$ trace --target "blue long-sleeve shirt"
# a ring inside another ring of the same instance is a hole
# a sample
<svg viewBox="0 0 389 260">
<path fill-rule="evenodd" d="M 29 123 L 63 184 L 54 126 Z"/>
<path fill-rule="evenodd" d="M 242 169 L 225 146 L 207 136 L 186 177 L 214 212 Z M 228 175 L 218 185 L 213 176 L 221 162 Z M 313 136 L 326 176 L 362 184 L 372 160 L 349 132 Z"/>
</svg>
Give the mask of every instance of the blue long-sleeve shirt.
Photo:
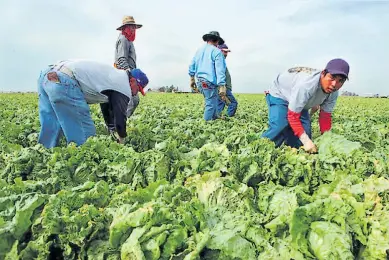
<svg viewBox="0 0 389 260">
<path fill-rule="evenodd" d="M 189 75 L 204 79 L 213 84 L 219 86 L 226 85 L 226 65 L 225 58 L 220 49 L 210 44 L 206 44 L 199 49 L 198 49 L 189 66 Z"/>
</svg>

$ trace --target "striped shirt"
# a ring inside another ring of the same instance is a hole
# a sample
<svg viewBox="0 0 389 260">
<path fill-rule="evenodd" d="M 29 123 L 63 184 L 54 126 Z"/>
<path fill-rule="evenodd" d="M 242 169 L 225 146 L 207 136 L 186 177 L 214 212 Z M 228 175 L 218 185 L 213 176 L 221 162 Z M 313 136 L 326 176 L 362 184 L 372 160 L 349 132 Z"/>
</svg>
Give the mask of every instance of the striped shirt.
<svg viewBox="0 0 389 260">
<path fill-rule="evenodd" d="M 133 70 L 132 69 L 136 68 L 136 55 L 135 48 L 133 42 L 129 41 L 122 33 L 118 37 L 116 44 L 115 57 L 115 64 L 117 69 L 125 69 L 123 70 L 129 69 Z"/>
</svg>

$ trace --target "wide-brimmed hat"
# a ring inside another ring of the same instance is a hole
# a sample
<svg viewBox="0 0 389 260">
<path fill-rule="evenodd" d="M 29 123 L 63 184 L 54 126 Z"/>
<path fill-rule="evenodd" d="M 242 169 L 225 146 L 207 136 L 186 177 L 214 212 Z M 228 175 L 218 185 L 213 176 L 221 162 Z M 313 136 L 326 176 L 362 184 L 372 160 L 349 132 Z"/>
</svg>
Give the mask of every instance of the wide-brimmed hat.
<svg viewBox="0 0 389 260">
<path fill-rule="evenodd" d="M 202 39 L 205 41 L 207 41 L 211 38 L 215 39 L 215 37 L 218 41 L 218 43 L 219 45 L 224 44 L 224 41 L 220 36 L 219 32 L 215 31 L 212 31 L 208 33 L 204 35 L 203 35 Z"/>
<path fill-rule="evenodd" d="M 135 25 L 137 30 L 138 29 L 140 28 L 144 25 L 140 24 L 137 24 L 135 21 L 133 16 L 124 16 L 122 20 L 122 24 L 121 26 L 117 28 L 117 30 L 121 30 L 125 25 Z"/>
</svg>

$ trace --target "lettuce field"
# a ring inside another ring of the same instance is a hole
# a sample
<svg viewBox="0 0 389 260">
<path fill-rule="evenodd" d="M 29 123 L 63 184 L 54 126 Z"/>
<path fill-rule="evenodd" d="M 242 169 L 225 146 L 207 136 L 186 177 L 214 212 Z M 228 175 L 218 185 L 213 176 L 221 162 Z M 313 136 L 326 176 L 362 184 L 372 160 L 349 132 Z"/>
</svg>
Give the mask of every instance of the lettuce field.
<svg viewBox="0 0 389 260">
<path fill-rule="evenodd" d="M 318 146 L 320 153 L 311 155 L 301 150 L 285 147 L 275 148 L 272 142 L 258 137 L 267 127 L 267 109 L 263 95 L 236 95 L 239 104 L 236 117 L 210 122 L 202 121 L 203 99 L 199 94 L 166 94 L 148 93 L 141 101 L 139 106 L 127 123 L 128 137 L 125 145 L 116 144 L 106 132 L 99 106 L 90 106 L 98 134 L 79 147 L 62 143 L 58 148 L 47 149 L 36 143 L 40 126 L 38 114 L 38 98 L 36 94 L 0 94 L 0 259 L 76 259 L 107 260 L 130 259 L 221 259 L 296 259 L 348 259 L 385 260 L 389 254 L 389 100 L 352 97 L 341 97 L 336 107 L 332 132 L 319 136 L 317 113 L 312 118 L 314 141 Z"/>
</svg>

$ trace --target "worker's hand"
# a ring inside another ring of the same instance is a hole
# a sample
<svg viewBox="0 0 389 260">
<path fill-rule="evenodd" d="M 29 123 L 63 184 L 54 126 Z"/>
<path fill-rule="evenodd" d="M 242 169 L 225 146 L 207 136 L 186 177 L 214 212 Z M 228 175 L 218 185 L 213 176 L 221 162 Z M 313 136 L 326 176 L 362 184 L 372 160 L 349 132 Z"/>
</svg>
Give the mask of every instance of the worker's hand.
<svg viewBox="0 0 389 260">
<path fill-rule="evenodd" d="M 123 144 L 125 143 L 125 137 L 121 138 L 123 137 L 119 137 L 118 139 L 118 143 Z"/>
<path fill-rule="evenodd" d="M 219 97 L 224 101 L 226 101 L 227 97 L 226 96 L 226 92 L 227 90 L 225 86 L 219 86 Z"/>
<path fill-rule="evenodd" d="M 192 77 L 190 79 L 190 87 L 193 91 L 197 93 L 199 92 L 195 82 L 195 79 L 196 78 Z"/>
<path fill-rule="evenodd" d="M 299 140 L 303 143 L 303 147 L 306 152 L 311 153 L 317 153 L 317 148 L 316 146 L 308 136 L 305 132 L 300 136 Z"/>
</svg>

